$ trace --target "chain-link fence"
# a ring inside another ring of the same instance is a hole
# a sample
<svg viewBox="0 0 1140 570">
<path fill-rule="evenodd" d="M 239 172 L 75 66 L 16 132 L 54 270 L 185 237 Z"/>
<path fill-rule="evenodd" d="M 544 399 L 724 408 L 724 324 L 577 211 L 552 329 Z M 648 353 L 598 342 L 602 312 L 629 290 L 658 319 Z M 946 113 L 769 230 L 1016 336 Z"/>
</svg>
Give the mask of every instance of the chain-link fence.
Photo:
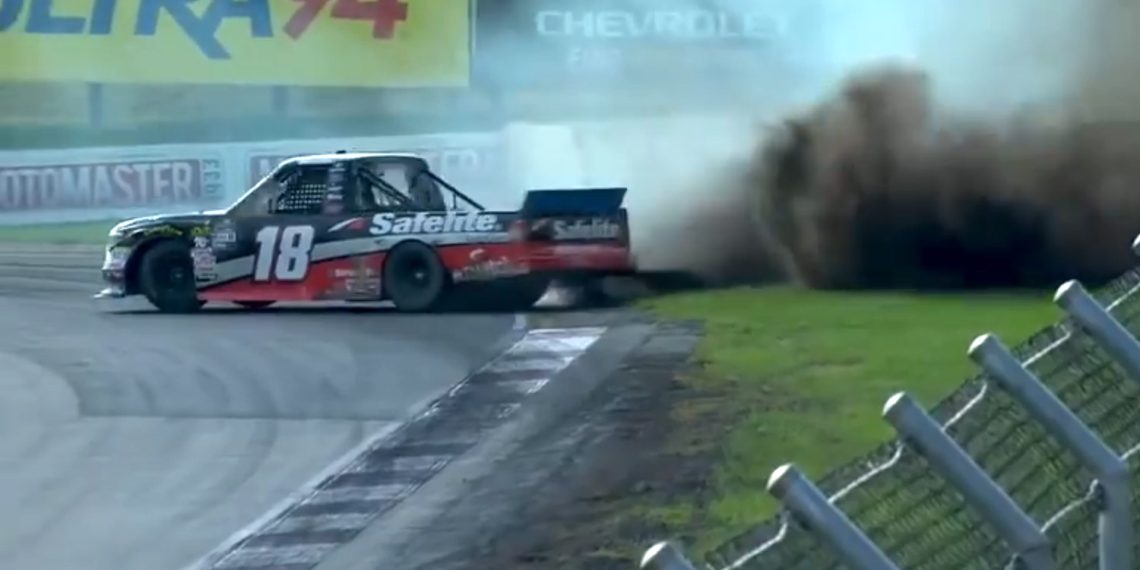
<svg viewBox="0 0 1140 570">
<path fill-rule="evenodd" d="M 1028 383 L 1038 387 L 1037 396 L 1062 402 L 1080 421 L 1071 424 L 1088 438 L 1084 447 L 1058 437 L 1056 413 L 1032 414 L 1033 403 L 990 368 L 965 383 L 931 410 L 932 425 L 971 457 L 983 484 L 987 475 L 1023 513 L 1021 520 L 1031 524 L 1026 544 L 1017 545 L 1015 513 L 1003 530 L 1002 514 L 989 513 L 965 485 L 936 460 L 955 450 L 919 445 L 910 433 L 831 473 L 818 482 L 820 508 L 833 514 L 830 519 L 773 490 L 787 508 L 779 517 L 715 550 L 705 561 L 708 568 L 773 569 L 896 568 L 907 570 L 1024 568 L 1113 568 L 1121 560 L 1140 559 L 1140 552 L 1131 556 L 1133 517 L 1129 510 L 1140 468 L 1140 382 L 1135 365 L 1140 362 L 1140 292 L 1140 271 L 1131 271 L 1090 296 L 1078 285 L 1074 293 L 1085 303 L 1077 308 L 1058 297 L 1068 316 L 1010 350 L 1015 369 L 1032 373 L 1040 382 L 1025 374 Z M 1122 466 L 1118 519 L 1127 521 L 1126 537 L 1123 555 L 1105 553 L 1113 538 L 1101 538 L 1112 526 L 1104 476 L 1089 469 L 1088 448 L 1098 446 L 1119 466 L 1123 457 L 1132 480 L 1124 481 Z M 827 525 L 834 523 L 877 554 L 886 566 L 853 557 Z M 645 566 L 672 570 L 690 565 L 670 546 L 647 555 Z M 1028 555 L 1034 533 L 1040 538 L 1045 562 L 1034 562 Z M 1099 314 L 1101 321 L 1091 324 L 1083 310 Z M 1115 330 L 1118 351 L 1104 337 Z"/>
</svg>

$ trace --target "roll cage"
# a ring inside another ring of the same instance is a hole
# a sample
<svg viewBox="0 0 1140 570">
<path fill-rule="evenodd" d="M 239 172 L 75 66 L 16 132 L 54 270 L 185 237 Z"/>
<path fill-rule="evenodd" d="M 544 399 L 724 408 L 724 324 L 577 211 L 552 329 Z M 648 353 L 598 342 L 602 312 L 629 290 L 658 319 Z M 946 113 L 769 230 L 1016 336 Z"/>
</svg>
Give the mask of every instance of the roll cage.
<svg viewBox="0 0 1140 570">
<path fill-rule="evenodd" d="M 372 192 L 378 207 L 387 210 L 410 211 L 460 210 L 460 202 L 478 211 L 487 210 L 483 205 L 433 172 L 424 159 L 413 155 L 364 154 L 347 156 L 339 153 L 334 155 L 294 158 L 283 162 L 249 190 L 228 209 L 226 213 L 241 213 L 249 209 L 251 213 L 280 213 L 280 205 L 287 199 L 300 195 L 306 206 L 318 205 L 329 196 L 325 193 L 334 186 L 346 186 L 357 191 L 359 182 L 365 183 Z M 374 170 L 385 165 L 401 167 L 407 174 L 408 192 L 400 190 Z M 344 167 L 343 180 L 333 181 L 333 165 Z M 423 185 L 420 177 L 427 177 L 430 185 Z M 302 178 L 310 174 L 314 175 L 312 180 Z M 444 193 L 450 194 L 450 207 Z"/>
<path fill-rule="evenodd" d="M 452 197 L 452 209 L 457 209 L 459 199 L 479 211 L 485 211 L 485 207 L 437 175 L 426 167 L 414 176 L 426 176 L 450 193 Z M 431 209 L 421 207 L 416 201 L 405 195 L 381 177 L 368 170 L 361 170 L 359 173 L 365 180 L 381 189 L 387 195 L 399 201 L 406 203 L 414 209 Z"/>
</svg>

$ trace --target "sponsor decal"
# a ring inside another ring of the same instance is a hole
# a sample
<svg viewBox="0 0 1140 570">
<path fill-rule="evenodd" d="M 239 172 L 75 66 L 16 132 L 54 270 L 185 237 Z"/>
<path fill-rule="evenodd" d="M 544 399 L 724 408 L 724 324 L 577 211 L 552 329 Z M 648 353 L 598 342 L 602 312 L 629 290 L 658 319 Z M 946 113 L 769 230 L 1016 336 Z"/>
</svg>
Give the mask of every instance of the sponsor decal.
<svg viewBox="0 0 1140 570">
<path fill-rule="evenodd" d="M 333 270 L 333 277 L 337 279 L 345 279 L 371 277 L 375 277 L 379 275 L 379 271 L 370 267 L 355 267 L 353 268 L 338 268 Z"/>
<path fill-rule="evenodd" d="M 758 76 L 769 78 L 792 74 L 819 59 L 819 50 L 802 47 L 820 44 L 826 3 L 816 0 L 781 2 L 766 0 L 722 0 L 704 3 L 687 0 L 522 0 L 517 3 L 483 2 L 477 3 L 478 52 L 473 61 L 477 81 L 507 86 L 540 80 L 570 82 L 599 79 L 625 84 L 672 85 L 684 80 L 714 80 Z M 505 60 L 511 61 L 510 67 L 500 64 Z"/>
<path fill-rule="evenodd" d="M 147 84 L 240 84 L 389 87 L 467 86 L 468 81 L 469 19 L 466 0 L 52 0 L 4 0 L 0 2 L 0 53 L 5 54 L 5 65 L 0 67 L 0 81 L 89 82 Z M 350 66 L 327 64 L 344 58 L 348 54 L 369 54 Z M 266 65 L 282 58 L 284 53 L 291 65 Z"/>
<path fill-rule="evenodd" d="M 334 289 L 339 286 L 340 294 L 333 294 L 330 298 L 343 297 L 353 299 L 379 299 L 381 288 L 381 272 L 379 268 L 371 266 L 368 258 L 362 256 L 352 259 L 352 267 L 343 267 L 332 269 L 329 274 L 336 282 Z"/>
<path fill-rule="evenodd" d="M 142 233 L 143 237 L 164 236 L 181 236 L 182 232 L 176 227 L 168 225 L 163 225 L 144 229 Z"/>
<path fill-rule="evenodd" d="M 463 268 L 452 271 L 452 276 L 454 281 L 479 281 L 521 275 L 527 272 L 526 267 L 511 260 L 505 256 L 491 259 L 487 257 L 486 250 L 480 248 L 472 251 L 469 257 L 471 263 Z"/>
<path fill-rule="evenodd" d="M 326 190 L 322 207 L 323 214 L 339 214 L 343 212 L 345 208 L 344 199 L 344 191 L 347 175 L 347 163 L 344 161 L 336 161 L 330 167 L 327 177 Z"/>
<path fill-rule="evenodd" d="M 184 204 L 206 205 L 215 203 L 224 196 L 221 161 L 209 159 L 173 159 L 169 160 L 135 161 L 29 166 L 0 166 L 0 211 L 15 211 L 155 207 Z"/>
<path fill-rule="evenodd" d="M 326 194 L 324 200 L 321 205 L 322 209 L 321 212 L 325 215 L 337 215 L 342 214 L 346 211 L 342 195 L 336 194 Z"/>
<path fill-rule="evenodd" d="M 355 217 L 336 223 L 328 229 L 329 233 L 333 233 L 344 230 L 357 231 L 363 230 L 369 226 L 367 218 Z"/>
<path fill-rule="evenodd" d="M 379 298 L 381 290 L 381 280 L 377 277 L 371 278 L 349 278 L 344 280 L 345 292 L 351 297 Z"/>
<path fill-rule="evenodd" d="M 343 199 L 344 186 L 347 181 L 347 163 L 344 161 L 338 161 L 331 164 L 327 175 L 326 192 L 326 199 L 335 199 L 339 200 Z"/>
<path fill-rule="evenodd" d="M 461 233 L 490 233 L 504 231 L 497 215 L 475 212 L 462 212 L 401 214 L 389 212 L 377 214 L 372 218 L 372 225 L 369 231 L 373 235 L 395 235 Z"/>
<path fill-rule="evenodd" d="M 638 40 L 697 41 L 750 40 L 763 42 L 779 36 L 783 31 L 784 23 L 769 12 L 761 11 L 737 12 L 722 10 L 686 9 L 659 9 L 642 11 L 628 10 L 561 10 L 539 10 L 535 15 L 535 30 L 538 36 L 545 38 L 568 39 Z"/>
<path fill-rule="evenodd" d="M 216 257 L 211 247 L 210 238 L 204 235 L 198 235 L 193 238 L 193 246 L 191 250 L 191 256 L 193 263 L 193 269 L 196 280 L 201 281 L 208 281 L 217 278 L 216 265 Z"/>
<path fill-rule="evenodd" d="M 595 218 L 588 220 L 577 220 L 572 222 L 564 220 L 555 220 L 552 225 L 554 240 L 561 240 L 618 239 L 621 234 L 621 226 L 613 221 L 603 218 Z"/>
<path fill-rule="evenodd" d="M 237 235 L 235 226 L 233 220 L 224 218 L 217 221 L 214 225 L 211 240 L 215 249 L 226 249 L 232 247 L 237 241 Z"/>
</svg>

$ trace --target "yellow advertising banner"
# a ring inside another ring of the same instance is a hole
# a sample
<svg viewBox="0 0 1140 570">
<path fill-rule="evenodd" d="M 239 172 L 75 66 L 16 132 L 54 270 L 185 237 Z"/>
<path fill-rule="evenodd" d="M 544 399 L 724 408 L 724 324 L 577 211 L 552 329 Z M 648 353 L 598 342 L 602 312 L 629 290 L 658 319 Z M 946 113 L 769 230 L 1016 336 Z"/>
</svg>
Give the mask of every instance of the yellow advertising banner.
<svg viewBox="0 0 1140 570">
<path fill-rule="evenodd" d="M 470 45 L 470 0 L 0 0 L 0 81 L 72 81 L 114 83 L 238 84 L 362 87 L 428 87 L 467 86 L 469 79 Z"/>
</svg>

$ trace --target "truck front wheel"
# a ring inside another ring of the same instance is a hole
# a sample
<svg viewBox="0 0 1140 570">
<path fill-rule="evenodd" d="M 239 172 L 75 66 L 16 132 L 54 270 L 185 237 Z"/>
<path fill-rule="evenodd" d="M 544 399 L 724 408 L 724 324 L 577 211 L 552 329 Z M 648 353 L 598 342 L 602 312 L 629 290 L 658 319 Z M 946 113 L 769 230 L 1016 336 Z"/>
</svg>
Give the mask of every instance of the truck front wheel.
<svg viewBox="0 0 1140 570">
<path fill-rule="evenodd" d="M 163 312 L 172 313 L 186 313 L 195 312 L 206 303 L 198 299 L 192 260 L 188 246 L 176 240 L 166 240 L 147 249 L 143 254 L 140 267 L 139 281 L 141 290 L 150 303 Z"/>
</svg>

